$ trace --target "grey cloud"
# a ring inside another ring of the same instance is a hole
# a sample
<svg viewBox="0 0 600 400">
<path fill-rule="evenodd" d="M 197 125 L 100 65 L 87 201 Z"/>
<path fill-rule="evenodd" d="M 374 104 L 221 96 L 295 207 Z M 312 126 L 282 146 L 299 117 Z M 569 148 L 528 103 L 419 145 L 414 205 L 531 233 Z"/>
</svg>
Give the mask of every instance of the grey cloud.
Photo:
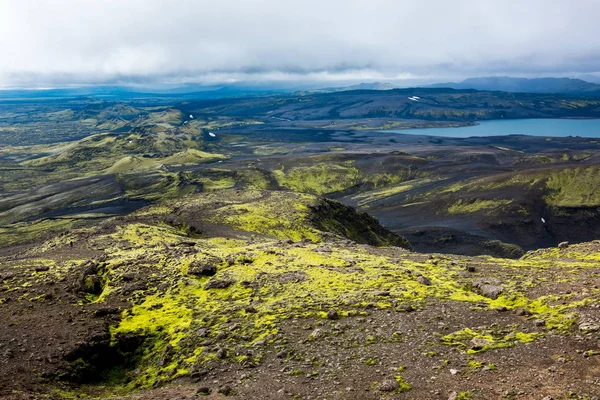
<svg viewBox="0 0 600 400">
<path fill-rule="evenodd" d="M 1 0 L 0 8 L 0 86 L 118 82 L 205 81 L 209 83 L 245 80 L 379 80 L 497 74 L 534 75 L 595 73 L 600 70 L 600 36 L 596 34 L 600 2 L 593 0 L 419 0 L 223 0 L 219 1 L 163 0 Z"/>
</svg>

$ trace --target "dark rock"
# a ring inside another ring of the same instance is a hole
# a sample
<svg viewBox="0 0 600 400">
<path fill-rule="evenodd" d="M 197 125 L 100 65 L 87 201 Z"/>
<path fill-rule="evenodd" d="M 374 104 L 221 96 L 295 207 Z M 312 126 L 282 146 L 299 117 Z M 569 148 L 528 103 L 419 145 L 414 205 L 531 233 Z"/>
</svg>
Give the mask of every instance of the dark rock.
<svg viewBox="0 0 600 400">
<path fill-rule="evenodd" d="M 319 247 L 314 249 L 314 251 L 320 252 L 331 253 L 332 251 L 329 247 L 323 246 L 324 247 Z"/>
<path fill-rule="evenodd" d="M 218 350 L 217 350 L 216 354 L 219 359 L 223 359 L 227 358 L 228 354 L 227 350 L 223 348 L 222 348 Z"/>
<path fill-rule="evenodd" d="M 129 273 L 127 273 L 122 276 L 123 281 L 130 282 L 128 281 L 133 281 L 135 278 L 135 274 Z"/>
<path fill-rule="evenodd" d="M 43 265 L 39 266 L 36 266 L 35 269 L 36 272 L 44 272 L 49 270 L 50 269 L 49 266 Z"/>
<path fill-rule="evenodd" d="M 221 332 L 214 338 L 217 340 L 222 340 L 227 338 L 228 336 L 229 335 L 225 332 Z"/>
<path fill-rule="evenodd" d="M 104 285 L 104 280 L 101 276 L 95 275 L 87 275 L 83 281 L 82 290 L 83 291 L 90 294 L 98 295 L 102 293 Z"/>
<path fill-rule="evenodd" d="M 569 247 L 569 242 L 567 241 L 565 241 L 560 243 L 556 246 L 560 249 L 564 249 Z"/>
<path fill-rule="evenodd" d="M 198 390 L 196 392 L 197 395 L 209 395 L 211 393 L 211 389 L 203 386 L 203 387 L 198 388 Z"/>
<path fill-rule="evenodd" d="M 420 276 L 415 280 L 419 283 L 427 286 L 431 285 L 431 280 L 429 278 L 422 276 Z"/>
<path fill-rule="evenodd" d="M 208 370 L 204 369 L 196 369 L 196 367 L 193 367 L 190 373 L 190 377 L 194 379 L 199 380 L 203 378 L 204 376 L 208 375 Z"/>
<path fill-rule="evenodd" d="M 247 313 L 256 313 L 258 312 L 256 308 L 252 306 L 249 306 L 245 307 L 244 311 Z"/>
<path fill-rule="evenodd" d="M 226 288 L 230 286 L 234 283 L 234 281 L 229 279 L 214 279 L 214 278 L 209 281 L 208 281 L 204 287 L 206 290 L 213 289 L 222 289 Z"/>
<path fill-rule="evenodd" d="M 280 283 L 284 284 L 291 283 L 296 283 L 305 281 L 307 278 L 307 274 L 301 271 L 295 271 L 293 272 L 288 272 L 280 274 L 277 279 L 278 279 Z"/>
<path fill-rule="evenodd" d="M 327 318 L 331 320 L 335 320 L 339 318 L 339 315 L 337 311 L 335 310 L 329 310 L 327 313 Z"/>
<path fill-rule="evenodd" d="M 201 328 L 196 331 L 196 335 L 199 337 L 207 337 L 209 332 L 208 329 L 204 328 Z"/>
<path fill-rule="evenodd" d="M 195 261 L 190 264 L 188 271 L 189 275 L 200 276 L 213 276 L 217 273 L 217 269 L 215 265 L 207 263 Z"/>
<path fill-rule="evenodd" d="M 519 316 L 529 316 L 531 314 L 528 310 L 520 308 L 518 308 L 514 310 L 514 313 Z"/>
<path fill-rule="evenodd" d="M 278 358 L 282 359 L 287 358 L 291 351 L 283 349 L 285 350 L 283 350 L 276 354 L 277 358 Z"/>
<path fill-rule="evenodd" d="M 221 387 L 220 387 L 217 392 L 225 396 L 229 396 L 233 394 L 234 392 L 232 388 L 228 385 L 226 385 Z"/>
<path fill-rule="evenodd" d="M 473 273 L 476 272 L 476 267 L 472 265 L 469 265 L 465 267 L 466 271 Z"/>
<path fill-rule="evenodd" d="M 134 283 L 129 283 L 123 286 L 122 293 L 125 295 L 129 295 L 136 291 L 143 291 L 147 289 L 147 287 L 146 283 L 142 282 L 132 282 Z"/>
<path fill-rule="evenodd" d="M 97 317 L 105 317 L 103 316 L 118 314 L 120 310 L 116 307 L 104 307 L 96 310 L 94 314 Z"/>
</svg>

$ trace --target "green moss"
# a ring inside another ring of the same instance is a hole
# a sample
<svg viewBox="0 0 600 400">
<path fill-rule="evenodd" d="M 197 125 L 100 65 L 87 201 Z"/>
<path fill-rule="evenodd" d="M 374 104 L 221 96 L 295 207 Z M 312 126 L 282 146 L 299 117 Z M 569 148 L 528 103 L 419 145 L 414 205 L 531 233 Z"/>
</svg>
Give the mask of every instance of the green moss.
<svg viewBox="0 0 600 400">
<path fill-rule="evenodd" d="M 401 393 L 409 391 L 412 389 L 412 386 L 406 382 L 402 376 L 395 376 L 395 380 L 397 381 L 400 386 L 399 388 L 394 391 L 394 393 Z"/>
<path fill-rule="evenodd" d="M 492 330 L 482 331 L 465 328 L 461 330 L 442 337 L 442 342 L 447 345 L 452 346 L 457 346 L 466 350 L 466 354 L 475 354 L 495 349 L 511 347 L 519 343 L 525 344 L 530 342 L 543 335 L 538 333 L 526 333 L 513 330 L 509 331 L 503 330 Z M 478 339 L 488 344 L 475 348 L 468 348 L 472 339 Z"/>
<path fill-rule="evenodd" d="M 437 181 L 437 179 L 424 178 L 422 179 L 414 179 L 400 183 L 388 183 L 385 187 L 360 193 L 354 196 L 353 199 L 357 204 L 360 207 L 368 209 L 370 204 L 377 201 L 390 197 L 395 196 L 431 183 L 432 182 Z"/>
<path fill-rule="evenodd" d="M 189 327 L 192 321 L 192 311 L 172 296 L 162 296 L 154 295 L 152 296 L 147 296 L 142 304 L 134 306 L 132 309 L 124 312 L 121 323 L 115 328 L 112 329 L 112 334 L 115 335 L 126 333 L 131 333 L 140 334 L 148 336 L 161 336 L 164 334 L 170 338 L 169 343 L 174 346 L 183 338 L 184 334 L 182 333 L 185 328 Z"/>
<path fill-rule="evenodd" d="M 488 200 L 476 199 L 473 201 L 469 201 L 459 200 L 447 208 L 447 213 L 451 215 L 475 213 L 481 211 L 486 211 L 500 208 L 501 207 L 506 206 L 512 203 L 512 200 Z"/>
<path fill-rule="evenodd" d="M 288 170 L 278 170 L 273 172 L 276 180 L 282 186 L 295 191 L 320 195 L 342 191 L 356 185 L 360 179 L 360 171 L 354 167 L 328 163 L 323 163 L 304 167 L 295 167 Z"/>
<path fill-rule="evenodd" d="M 481 362 L 473 361 L 469 361 L 468 365 L 471 370 L 477 370 L 482 368 L 483 367 L 483 363 Z"/>
<path fill-rule="evenodd" d="M 600 184 L 600 168 L 595 166 L 564 169 L 551 173 L 546 181 L 546 185 L 550 193 L 545 197 L 548 204 L 559 207 L 595 207 L 600 205 L 600 195 L 596 189 Z"/>
<path fill-rule="evenodd" d="M 342 245 L 335 241 L 323 243 L 282 243 L 273 232 L 284 229 L 302 233 L 305 228 L 319 236 L 324 232 L 314 227 L 306 216 L 314 211 L 314 196 L 252 191 L 236 198 L 234 190 L 205 194 L 167 203 L 141 211 L 123 220 L 111 232 L 97 231 L 95 239 L 104 246 L 108 257 L 103 269 L 107 284 L 101 296 L 105 301 L 121 295 L 122 275 L 128 271 L 145 276 L 149 288 L 144 292 L 136 292 L 127 299 L 133 306 L 111 330 L 114 345 L 128 335 L 144 339 L 135 354 L 137 365 L 130 373 L 130 386 L 148 387 L 221 362 L 231 362 L 249 365 L 261 362 L 265 354 L 256 350 L 282 339 L 280 332 L 283 321 L 290 319 L 317 319 L 319 323 L 328 310 L 337 310 L 341 319 L 365 314 L 365 307 L 404 309 L 409 306 L 423 309 L 433 303 L 460 302 L 485 310 L 522 308 L 528 310 L 532 318 L 544 319 L 547 328 L 565 333 L 575 321 L 577 308 L 596 300 L 600 292 L 594 288 L 579 295 L 553 294 L 535 298 L 527 294 L 549 276 L 553 279 L 575 279 L 596 266 L 597 244 L 572 246 L 564 250 L 547 250 L 529 254 L 521 260 L 504 260 L 481 256 L 472 260 L 490 275 L 503 277 L 504 293 L 495 300 L 474 293 L 463 273 L 463 267 L 443 255 L 428 260 L 422 255 L 396 249 L 374 249 L 369 246 Z M 466 328 L 442 337 L 442 343 L 463 349 L 468 354 L 530 343 L 540 337 L 540 333 L 525 332 L 515 326 L 503 328 Z M 264 232 L 265 237 L 258 239 L 240 235 L 237 239 L 203 236 L 192 238 L 184 235 L 179 223 L 165 223 L 175 212 L 186 221 L 198 215 L 227 228 L 243 226 Z M 190 277 L 187 273 L 190 262 L 216 259 L 217 273 L 214 277 Z M 228 352 L 227 359 L 220 359 L 215 349 L 203 347 L 204 339 L 194 333 L 205 328 L 211 340 L 222 331 L 230 335 L 221 341 Z M 34 276 L 39 279 L 81 267 L 82 260 L 52 264 L 51 271 Z M 263 221 L 262 225 L 238 219 L 239 215 L 266 217 L 272 215 L 276 222 Z M 228 280 L 232 283 L 224 289 L 205 289 L 208 279 Z M 368 334 L 368 340 L 356 346 L 399 339 Z M 39 255 L 28 259 L 26 268 L 50 262 Z M 488 344 L 476 350 L 469 348 L 472 338 L 485 339 Z M 69 245 L 59 240 L 46 242 L 39 250 Z M 432 283 L 426 286 L 416 280 L 417 273 L 427 277 Z M 478 362 L 470 359 L 472 368 L 482 368 Z M 569 253 L 578 260 L 563 259 Z M 434 356 L 431 348 L 422 351 Z M 235 320 L 236 330 L 230 329 Z M 18 282 L 18 286 L 32 282 Z M 323 340 L 316 335 L 314 341 Z"/>
</svg>

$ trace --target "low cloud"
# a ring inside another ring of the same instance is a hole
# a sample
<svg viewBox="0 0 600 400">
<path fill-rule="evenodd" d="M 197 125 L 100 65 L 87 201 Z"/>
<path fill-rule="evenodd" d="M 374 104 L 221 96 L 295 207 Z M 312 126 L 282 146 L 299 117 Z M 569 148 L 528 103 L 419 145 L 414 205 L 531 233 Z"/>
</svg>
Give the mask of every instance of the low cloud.
<svg viewBox="0 0 600 400">
<path fill-rule="evenodd" d="M 600 13 L 600 2 L 593 0 L 531 0 L 527 1 L 433 0 L 409 1 L 393 0 L 223 0 L 219 1 L 165 0 L 3 0 L 0 6 L 0 86 L 40 86 L 76 84 L 197 82 L 210 83 L 249 81 L 350 81 L 420 79 L 447 79 L 467 76 L 504 74 L 525 76 L 585 74 L 600 71 L 600 38 L 597 34 L 597 17 Z"/>
</svg>

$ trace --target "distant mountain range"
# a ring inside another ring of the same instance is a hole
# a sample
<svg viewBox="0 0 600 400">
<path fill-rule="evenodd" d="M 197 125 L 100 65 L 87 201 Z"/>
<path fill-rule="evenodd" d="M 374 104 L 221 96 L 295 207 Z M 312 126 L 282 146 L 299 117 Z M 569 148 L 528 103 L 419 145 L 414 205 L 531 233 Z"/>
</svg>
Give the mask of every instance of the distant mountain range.
<svg viewBox="0 0 600 400">
<path fill-rule="evenodd" d="M 97 85 L 67 88 L 37 89 L 18 89 L 0 90 L 0 99 L 32 99 L 55 98 L 94 97 L 132 99 L 137 98 L 160 97 L 192 98 L 197 99 L 205 98 L 207 99 L 224 98 L 270 94 L 282 92 L 271 88 L 254 86 L 234 85 L 208 86 L 192 84 L 172 87 L 162 86 L 119 86 Z"/>
<path fill-rule="evenodd" d="M 581 94 L 600 95 L 600 85 L 579 79 L 565 78 L 536 78 L 532 79 L 507 77 L 480 77 L 478 78 L 469 78 L 459 82 L 455 82 L 439 83 L 427 86 L 437 88 L 470 89 L 496 91 L 534 93 L 566 93 Z"/>
<path fill-rule="evenodd" d="M 469 78 L 459 82 L 447 82 L 422 85 L 411 85 L 404 82 L 400 84 L 381 82 L 362 83 L 350 86 L 336 87 L 332 87 L 310 91 L 313 93 L 321 92 L 326 93 L 355 90 L 388 90 L 410 86 L 415 87 L 441 88 L 464 89 L 471 89 L 483 91 L 498 91 L 520 93 L 557 93 L 600 96 L 600 84 L 594 83 L 580 79 L 566 78 L 535 78 L 531 79 L 525 78 L 503 77 L 476 77 L 474 78 Z"/>
<path fill-rule="evenodd" d="M 321 88 L 315 88 L 315 84 L 299 83 L 294 86 L 272 83 L 235 83 L 224 85 L 204 85 L 197 83 L 178 85 L 137 86 L 117 85 L 95 85 L 69 88 L 0 90 L 0 99 L 26 99 L 83 97 L 132 98 L 165 97 L 208 99 L 240 97 L 261 95 L 293 93 L 300 95 L 362 90 L 387 90 L 411 87 L 465 89 L 472 89 L 482 91 L 497 91 L 519 93 L 543 93 L 552 94 L 557 93 L 582 95 L 600 97 L 600 84 L 580 79 L 566 78 L 538 78 L 490 77 L 476 77 L 457 82 L 450 82 L 427 84 L 423 81 L 415 80 L 409 80 L 395 83 L 381 82 L 366 82 L 345 86 Z"/>
</svg>

